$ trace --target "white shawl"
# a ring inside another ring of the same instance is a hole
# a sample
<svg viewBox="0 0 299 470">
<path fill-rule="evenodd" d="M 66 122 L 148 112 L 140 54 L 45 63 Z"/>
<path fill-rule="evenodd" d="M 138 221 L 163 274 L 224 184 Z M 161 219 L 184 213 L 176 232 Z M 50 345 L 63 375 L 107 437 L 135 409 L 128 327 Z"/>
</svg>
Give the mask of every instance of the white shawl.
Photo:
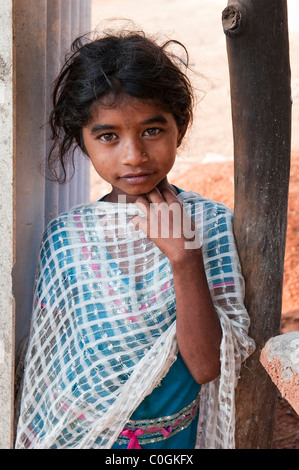
<svg viewBox="0 0 299 470">
<path fill-rule="evenodd" d="M 134 214 L 141 213 L 135 204 L 115 204 L 103 201 L 79 206 L 59 216 L 48 225 L 42 240 L 34 294 L 34 306 L 28 348 L 26 356 L 23 388 L 16 442 L 16 448 L 111 448 L 135 409 L 160 382 L 176 359 L 177 350 L 175 297 L 170 263 L 151 240 L 133 226 L 130 220 Z M 221 374 L 216 380 L 202 386 L 197 448 L 234 448 L 234 422 L 235 418 L 234 395 L 241 363 L 254 349 L 254 341 L 248 337 L 249 317 L 243 304 L 244 286 L 232 229 L 232 212 L 226 207 L 192 192 L 182 192 L 178 196 L 187 212 L 194 218 L 202 244 L 206 273 L 215 307 L 220 319 L 223 335 L 221 346 Z"/>
</svg>

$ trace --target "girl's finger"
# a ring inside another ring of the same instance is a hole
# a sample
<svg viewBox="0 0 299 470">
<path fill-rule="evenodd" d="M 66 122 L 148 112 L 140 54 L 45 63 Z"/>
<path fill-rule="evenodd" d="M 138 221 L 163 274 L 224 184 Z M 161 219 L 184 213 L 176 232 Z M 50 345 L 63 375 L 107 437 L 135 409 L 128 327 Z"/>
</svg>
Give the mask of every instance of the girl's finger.
<svg viewBox="0 0 299 470">
<path fill-rule="evenodd" d="M 148 215 L 150 208 L 150 203 L 146 198 L 142 197 L 139 197 L 135 202 L 136 206 L 146 215 Z"/>
<path fill-rule="evenodd" d="M 168 204 L 170 204 L 174 202 L 178 202 L 181 206 L 181 203 L 174 191 L 168 188 L 166 188 L 162 190 L 162 195 L 165 200 Z"/>
<path fill-rule="evenodd" d="M 131 221 L 135 226 L 136 228 L 141 229 L 144 233 L 148 235 L 148 226 L 147 219 L 143 217 L 136 215 L 131 220 Z"/>
<path fill-rule="evenodd" d="M 146 194 L 147 198 L 151 203 L 155 203 L 160 204 L 158 203 L 164 202 L 164 201 L 163 197 L 161 193 L 158 189 L 159 188 L 154 188 L 153 190 Z"/>
</svg>

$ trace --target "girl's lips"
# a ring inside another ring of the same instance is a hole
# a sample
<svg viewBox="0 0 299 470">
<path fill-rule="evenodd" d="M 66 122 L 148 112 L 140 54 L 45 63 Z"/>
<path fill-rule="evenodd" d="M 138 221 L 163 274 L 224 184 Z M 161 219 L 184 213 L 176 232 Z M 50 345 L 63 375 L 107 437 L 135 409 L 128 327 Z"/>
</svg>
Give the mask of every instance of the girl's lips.
<svg viewBox="0 0 299 470">
<path fill-rule="evenodd" d="M 124 179 L 130 184 L 141 184 L 147 181 L 151 175 L 153 173 L 139 173 L 133 174 L 129 174 L 122 176 L 122 179 Z"/>
</svg>

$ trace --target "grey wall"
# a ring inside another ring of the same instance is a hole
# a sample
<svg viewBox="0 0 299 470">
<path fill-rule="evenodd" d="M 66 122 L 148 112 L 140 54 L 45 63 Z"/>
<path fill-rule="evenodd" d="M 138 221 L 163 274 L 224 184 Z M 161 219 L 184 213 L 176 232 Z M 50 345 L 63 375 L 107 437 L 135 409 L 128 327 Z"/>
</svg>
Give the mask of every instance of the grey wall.
<svg viewBox="0 0 299 470">
<path fill-rule="evenodd" d="M 66 185 L 54 183 L 45 178 L 42 169 L 50 145 L 48 129 L 45 125 L 51 108 L 51 86 L 61 67 L 73 39 L 90 30 L 90 0 L 15 0 L 16 62 L 16 263 L 14 269 L 14 292 L 16 303 L 16 349 L 27 334 L 32 305 L 32 290 L 41 235 L 46 225 L 53 217 L 75 205 L 87 201 L 89 197 L 89 163 L 85 156 L 78 154 L 75 177 Z"/>
</svg>

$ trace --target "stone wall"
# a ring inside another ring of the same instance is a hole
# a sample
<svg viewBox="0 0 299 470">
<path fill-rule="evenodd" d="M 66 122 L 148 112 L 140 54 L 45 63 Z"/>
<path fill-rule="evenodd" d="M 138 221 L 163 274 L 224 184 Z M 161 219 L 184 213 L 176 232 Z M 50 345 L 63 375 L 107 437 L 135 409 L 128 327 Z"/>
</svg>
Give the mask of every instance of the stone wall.
<svg viewBox="0 0 299 470">
<path fill-rule="evenodd" d="M 299 331 L 294 332 L 286 333 L 272 338 L 267 342 L 261 353 L 260 360 L 265 369 L 279 390 L 281 394 L 290 404 L 299 415 Z"/>
</svg>

